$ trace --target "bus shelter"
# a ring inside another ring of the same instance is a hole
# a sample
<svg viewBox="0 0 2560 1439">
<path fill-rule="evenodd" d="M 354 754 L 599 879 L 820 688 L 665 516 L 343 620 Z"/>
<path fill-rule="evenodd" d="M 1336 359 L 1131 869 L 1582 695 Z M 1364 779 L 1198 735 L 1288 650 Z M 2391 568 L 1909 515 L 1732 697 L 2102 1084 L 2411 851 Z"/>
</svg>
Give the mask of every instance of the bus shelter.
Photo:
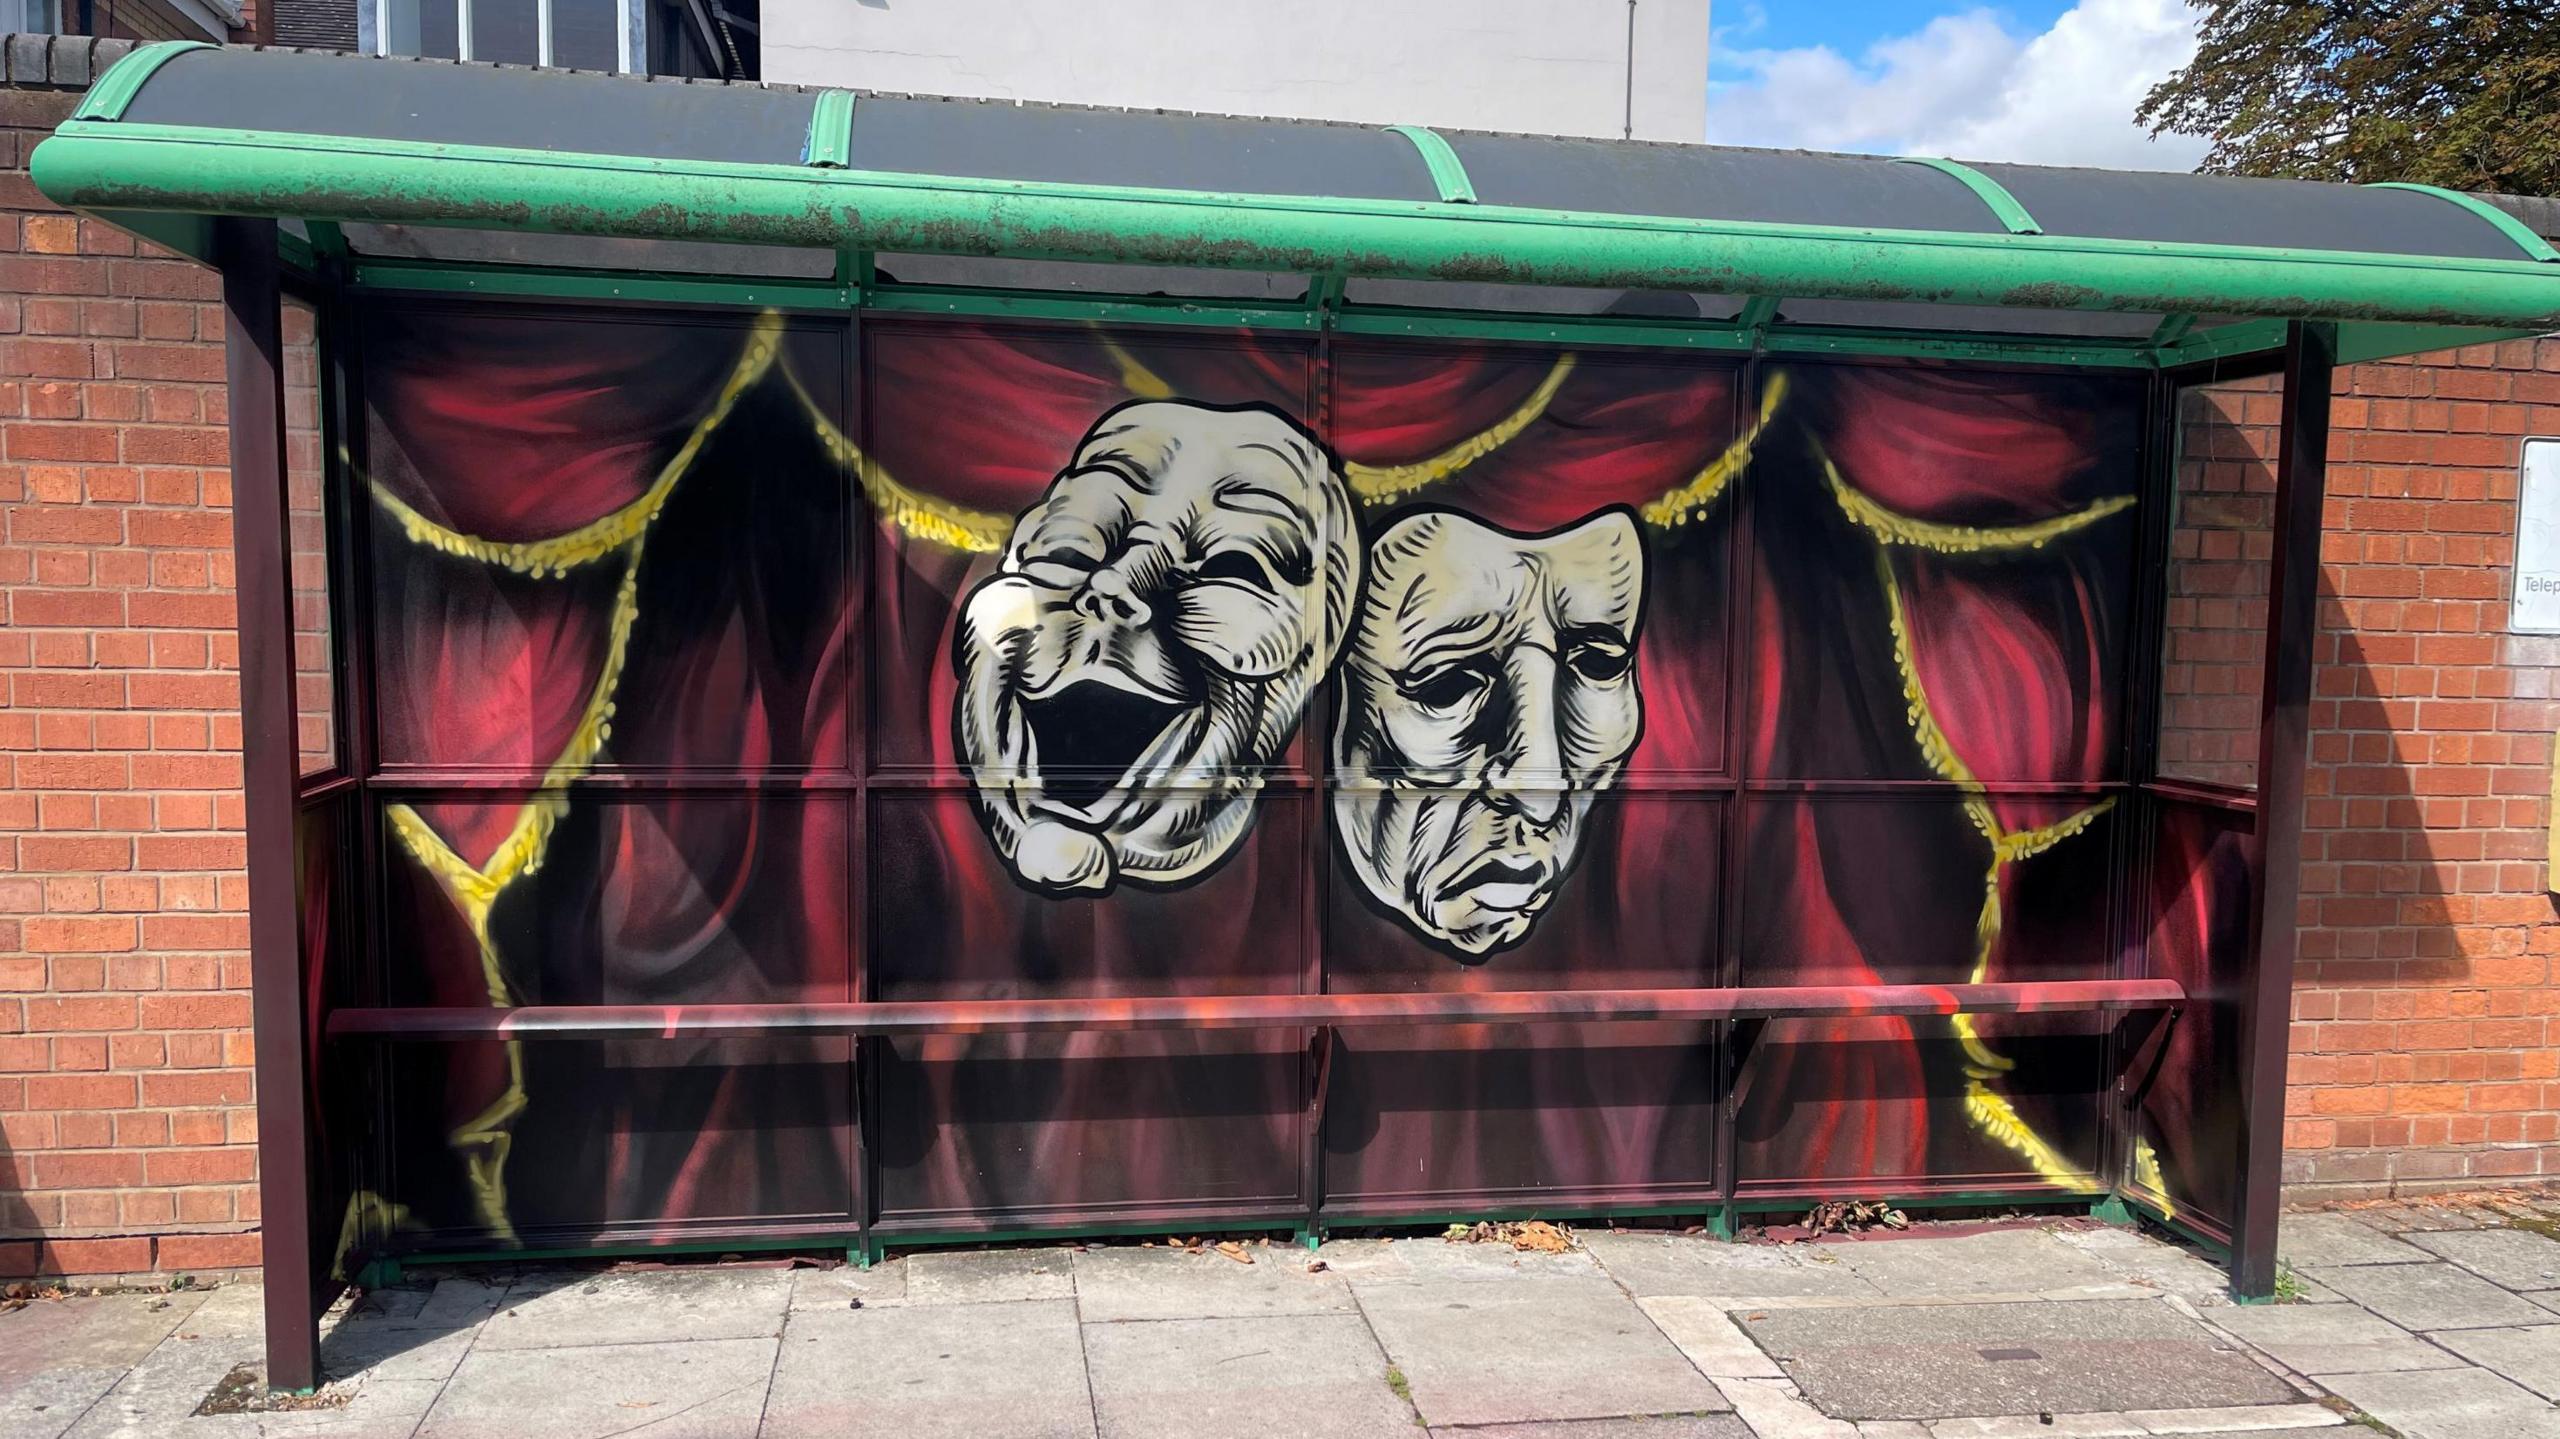
<svg viewBox="0 0 2560 1439">
<path fill-rule="evenodd" d="M 2271 1293 L 2327 414 L 2334 365 L 2560 328 L 2560 255 L 2505 213 L 2449 192 L 1071 108 L 162 44 L 123 60 L 32 161 L 47 196 L 219 268 L 226 311 L 271 1382 L 313 1383 L 316 1315 L 341 1288 L 418 1259 L 837 1246 L 864 1263 L 891 1246 L 1047 1234 L 1325 1230 L 1505 1216 L 1672 1216 L 1717 1227 L 1830 1198 L 2139 1212 L 2226 1254 L 2241 1297 Z"/>
</svg>

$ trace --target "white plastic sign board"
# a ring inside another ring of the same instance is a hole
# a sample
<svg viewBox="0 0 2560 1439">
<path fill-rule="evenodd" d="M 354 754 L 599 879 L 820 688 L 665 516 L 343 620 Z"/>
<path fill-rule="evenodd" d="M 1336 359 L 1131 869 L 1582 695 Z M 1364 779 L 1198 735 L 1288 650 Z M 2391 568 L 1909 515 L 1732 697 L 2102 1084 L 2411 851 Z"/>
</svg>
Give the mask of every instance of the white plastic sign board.
<svg viewBox="0 0 2560 1439">
<path fill-rule="evenodd" d="M 2560 439 L 2538 438 L 2523 442 L 2513 589 L 2509 630 L 2518 633 L 2560 633 Z"/>
</svg>

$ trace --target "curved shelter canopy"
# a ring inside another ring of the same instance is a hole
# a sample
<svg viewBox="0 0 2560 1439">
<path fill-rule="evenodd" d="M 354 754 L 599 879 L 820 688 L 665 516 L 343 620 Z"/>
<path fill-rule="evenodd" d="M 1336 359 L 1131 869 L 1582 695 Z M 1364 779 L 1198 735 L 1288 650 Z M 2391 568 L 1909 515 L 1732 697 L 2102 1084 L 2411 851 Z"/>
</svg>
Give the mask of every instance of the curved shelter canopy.
<svg viewBox="0 0 2560 1439">
<path fill-rule="evenodd" d="M 696 278 L 1084 291 L 1328 304 L 1375 311 L 1598 314 L 1784 337 L 1858 331 L 2030 335 L 2081 343 L 2083 359 L 2210 357 L 2274 344 L 2273 319 L 2344 321 L 2346 359 L 2560 326 L 2560 253 L 2508 214 L 2451 191 L 1835 155 L 894 96 L 172 44 L 142 49 L 118 66 L 32 163 L 47 195 L 201 256 L 207 216 L 232 214 L 316 223 L 315 252 L 344 244 L 354 259 L 641 270 Z M 478 245 L 418 226 L 548 238 Z M 1127 266 L 1097 277 L 1057 263 Z"/>
</svg>

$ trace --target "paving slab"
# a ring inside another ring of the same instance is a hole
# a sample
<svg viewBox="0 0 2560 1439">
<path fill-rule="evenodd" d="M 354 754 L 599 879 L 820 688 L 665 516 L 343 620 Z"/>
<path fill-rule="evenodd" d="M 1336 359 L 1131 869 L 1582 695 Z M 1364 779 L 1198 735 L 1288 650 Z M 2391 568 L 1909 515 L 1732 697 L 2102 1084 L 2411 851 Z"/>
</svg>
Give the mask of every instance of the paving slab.
<svg viewBox="0 0 2560 1439">
<path fill-rule="evenodd" d="M 1682 1295 L 1743 1300 L 1812 1297 L 1879 1297 L 1880 1291 L 1826 1248 L 1732 1243 L 1699 1236 L 1601 1232 L 1581 1235 L 1582 1244 L 1610 1275 L 1636 1296 Z"/>
<path fill-rule="evenodd" d="M 1246 1263 L 1215 1252 L 1194 1253 L 1169 1248 L 1110 1247 L 1075 1253 L 1072 1268 L 1080 1315 L 1087 1324 L 1133 1320 L 1222 1319 L 1266 1315 L 1347 1314 L 1356 1312 L 1346 1279 L 1329 1266 L 1310 1273 L 1315 1257 L 1302 1250 L 1281 1247 L 1245 1249 Z"/>
<path fill-rule="evenodd" d="M 2529 1293 L 2522 1296 L 2553 1312 L 2560 1312 L 2560 1289 Z"/>
<path fill-rule="evenodd" d="M 1746 1379 L 1717 1380 L 1718 1387 L 1757 1439 L 1860 1439 L 1859 1426 L 1825 1416 L 1802 1397 L 1790 1380 Z"/>
<path fill-rule="evenodd" d="M 790 1303 L 791 1309 L 851 1309 L 854 1300 L 861 1299 L 863 1307 L 906 1303 L 906 1267 L 903 1258 L 877 1263 L 867 1270 L 850 1263 L 822 1269 L 805 1269 L 794 1272 Z"/>
<path fill-rule="evenodd" d="M 1639 1306 L 1691 1363 L 1710 1378 L 1784 1378 L 1784 1371 L 1733 1321 L 1717 1301 L 1697 1296 L 1650 1296 L 1639 1300 Z"/>
<path fill-rule="evenodd" d="M 2541 1323 L 2539 1307 L 2449 1263 L 2433 1262 L 2415 1265 L 2372 1265 L 2310 1271 L 2312 1278 L 2404 1328 L 2421 1331 L 2460 1328 L 2509 1327 Z"/>
<path fill-rule="evenodd" d="M 2305 1397 L 2209 1330 L 2158 1299 L 1893 1306 L 1860 1310 L 1780 1309 L 1744 1314 L 1744 1326 L 1825 1414 L 1847 1419 L 1921 1419 L 2294 1403 Z"/>
<path fill-rule="evenodd" d="M 2373 1225 L 2347 1213 L 2302 1213 L 2282 1215 L 2279 1220 L 2278 1257 L 2298 1268 L 2393 1263 L 2424 1263 L 2429 1254 L 2392 1237 Z"/>
<path fill-rule="evenodd" d="M 154 1439 L 178 1430 L 217 1384 L 239 1365 L 263 1366 L 264 1341 L 257 1327 L 238 1324 L 240 1301 L 236 1296 L 219 1310 L 211 1298 L 128 1372 L 65 1433 L 71 1439 Z M 278 1430 L 307 1426 L 308 1415 L 232 1416 L 281 1419 Z"/>
<path fill-rule="evenodd" d="M 1390 1386 L 1387 1361 L 1360 1315 L 1335 1313 L 1087 1324 L 1084 1336 L 1093 1407 L 1101 1439 L 1199 1439 L 1203 1436 L 1265 1436 L 1269 1439 L 1412 1439 L 1416 1432 L 1413 1410 Z"/>
<path fill-rule="evenodd" d="M 2444 1332 L 2438 1342 L 2469 1360 L 2548 1399 L 2560 1402 L 2560 1324 L 2525 1327 Z"/>
<path fill-rule="evenodd" d="M 2287 1405 L 2209 1408 L 2130 1412 L 2124 1416 L 2140 1425 L 2148 1433 L 2158 1435 L 2228 1435 L 2238 1433 L 2283 1433 L 2299 1435 L 2302 1431 L 2340 1427 L 2346 1422 L 2343 1415 L 2322 1403 L 2300 1403 Z"/>
<path fill-rule="evenodd" d="M 2090 1255 L 2041 1230 L 2001 1230 L 1953 1238 L 1915 1238 L 1851 1242 L 1826 1246 L 1846 1265 L 1888 1297 L 1934 1297 L 1975 1293 L 2040 1293 L 2120 1283 L 2119 1277 Z"/>
<path fill-rule="evenodd" d="M 2120 1415 L 2089 1413 L 2053 1413 L 2045 1414 L 1953 1418 L 1937 1421 L 1927 1426 L 1934 1439 L 2048 1439 L 2049 1435 L 2063 1439 L 2148 1439 L 2143 1428 Z"/>
<path fill-rule="evenodd" d="M 381 1317 L 355 1314 L 342 1318 L 321 1334 L 320 1357 L 324 1380 L 335 1381 L 362 1377 L 368 1385 L 381 1381 L 441 1383 L 449 1379 L 478 1336 L 476 1328 L 433 1329 Z"/>
<path fill-rule="evenodd" d="M 2560 1439 L 2560 1410 L 2523 1388 L 2478 1368 L 2455 1370 L 2344 1376 L 2325 1382 L 2338 1395 L 2408 1439 Z"/>
<path fill-rule="evenodd" d="M 1729 1406 L 1617 1285 L 1602 1276 L 1538 1275 L 1498 1284 L 1455 1278 L 1380 1283 L 1354 1276 L 1353 1289 L 1389 1357 L 1405 1377 L 1420 1415 L 1429 1425 L 1475 1425 L 1719 1411 Z"/>
<path fill-rule="evenodd" d="M 758 1431 L 778 1341 L 768 1338 L 735 1338 L 558 1349 L 476 1350 L 466 1356 L 418 1429 L 419 1439 L 595 1439 L 643 1431 L 651 1439 L 741 1439 Z"/>
<path fill-rule="evenodd" d="M 510 1286 L 495 1315 L 482 1325 L 476 1348 L 482 1351 L 601 1346 L 683 1340 L 777 1338 L 790 1302 L 794 1276 L 783 1269 L 689 1266 L 659 1269 L 554 1272 L 525 1277 Z"/>
<path fill-rule="evenodd" d="M 2389 1233 L 2431 1232 L 2501 1226 L 2510 1222 L 2510 1215 L 2485 1206 L 2411 1203 L 2375 1206 L 2343 1211 L 2359 1220 Z"/>
<path fill-rule="evenodd" d="M 906 1300 L 918 1304 L 1004 1303 L 1072 1298 L 1074 1292 L 1069 1251 L 1062 1248 L 1027 1250 L 998 1250 L 913 1254 L 904 1259 Z"/>
<path fill-rule="evenodd" d="M 1467 1243 L 1429 1237 L 1325 1244 L 1316 1254 L 1332 1270 L 1355 1282 L 1498 1282 L 1521 1278 L 1597 1278 L 1604 1273 L 1593 1254 L 1581 1248 L 1557 1253 L 1518 1250 L 1499 1242 Z"/>
<path fill-rule="evenodd" d="M 1755 1439 L 1750 1429 L 1732 1413 L 1529 1423 L 1427 1431 L 1435 1439 Z M 1929 1439 L 1924 1433 L 1916 1439 Z"/>
<path fill-rule="evenodd" d="M 1094 1433 L 1082 1343 L 1072 1301 L 1049 1300 L 802 1311 L 789 1317 L 765 1415 L 768 1435 L 875 1435 L 890 1439 L 1091 1439 Z"/>
<path fill-rule="evenodd" d="M 425 1301 L 410 1315 L 410 1322 L 432 1328 L 463 1328 L 478 1324 L 494 1314 L 506 1294 L 507 1282 L 489 1275 L 441 1277 L 432 1286 Z"/>
<path fill-rule="evenodd" d="M 2336 1374 L 2388 1372 L 2462 1367 L 2463 1361 L 2446 1350 L 2352 1304 L 2235 1306 L 2212 1315 L 2212 1322 L 2296 1372 L 2315 1377 Z"/>
<path fill-rule="evenodd" d="M 2522 1229 L 2479 1229 L 2410 1235 L 2409 1242 L 2510 1290 L 2527 1291 L 2560 1288 L 2560 1241 Z"/>
<path fill-rule="evenodd" d="M 0 1317 L 0 1434 L 50 1439 L 62 1433 L 178 1327 L 207 1296 L 199 1291 L 166 1295 L 101 1295 L 37 1301 Z"/>
<path fill-rule="evenodd" d="M 2094 1229 L 2052 1231 L 2054 1239 L 2088 1256 L 2119 1279 L 2138 1286 L 2176 1295 L 2202 1307 L 2232 1305 L 2227 1271 L 2193 1251 L 2124 1228 L 2107 1227 Z"/>
</svg>

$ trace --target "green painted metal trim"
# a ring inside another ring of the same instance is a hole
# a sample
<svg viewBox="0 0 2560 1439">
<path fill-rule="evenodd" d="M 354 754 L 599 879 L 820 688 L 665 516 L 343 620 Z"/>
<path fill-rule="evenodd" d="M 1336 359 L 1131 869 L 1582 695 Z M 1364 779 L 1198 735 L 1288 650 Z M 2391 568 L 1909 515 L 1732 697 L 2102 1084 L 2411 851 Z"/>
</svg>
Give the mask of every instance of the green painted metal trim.
<svg viewBox="0 0 2560 1439">
<path fill-rule="evenodd" d="M 1321 325 L 1321 315 L 1300 305 L 1262 307 L 1138 297 L 1111 297 L 1047 291 L 1012 291 L 886 286 L 872 289 L 861 297 L 865 312 L 884 314 L 942 314 L 980 317 L 1228 327 L 1285 330 L 1313 330 Z"/>
<path fill-rule="evenodd" d="M 1613 345 L 1721 350 L 1748 350 L 1750 337 L 1727 324 L 1707 323 L 1687 326 L 1603 317 L 1545 316 L 1353 306 L 1338 311 L 1333 318 L 1334 329 L 1346 334 L 1502 340 L 1582 346 Z"/>
<path fill-rule="evenodd" d="M 360 259 L 349 278 L 356 288 L 368 290 L 757 307 L 791 310 L 834 310 L 850 308 L 860 298 L 857 288 L 828 281 L 702 279 L 645 272 L 614 272 L 526 267 L 484 267 Z"/>
<path fill-rule="evenodd" d="M 1751 295 L 1731 323 L 1743 329 L 1764 329 L 1775 319 L 1783 302 L 1783 297 L 1772 295 Z"/>
<path fill-rule="evenodd" d="M 840 169 L 849 168 L 856 98 L 852 92 L 826 89 L 817 96 L 802 154 L 802 163 L 810 167 Z"/>
<path fill-rule="evenodd" d="M 602 1244 L 587 1246 L 459 1251 L 409 1251 L 370 1260 L 367 1264 L 391 1262 L 408 1269 L 445 1264 L 532 1263 L 755 1253 L 844 1248 L 860 1243 L 858 1235 L 850 1229 L 837 1234 L 824 1233 L 772 1238 L 747 1237 L 729 1241 L 664 1244 Z"/>
<path fill-rule="evenodd" d="M 209 42 L 186 40 L 152 42 L 130 52 L 94 82 L 71 118 L 78 121 L 118 122 L 136 94 L 160 67 L 181 54 L 191 51 L 218 48 Z"/>
<path fill-rule="evenodd" d="M 101 210 L 89 212 L 146 242 L 202 262 L 211 263 L 211 221 L 210 216 L 157 211 L 126 211 Z"/>
<path fill-rule="evenodd" d="M 1909 356 L 2053 366 L 2150 368 L 2156 364 L 2153 352 L 2141 344 L 2060 338 L 2041 340 L 2026 337 L 1852 329 L 1794 328 L 1779 326 L 1763 331 L 1762 345 L 1768 352 L 1810 355 Z"/>
<path fill-rule="evenodd" d="M 2067 1191 L 2040 1190 L 2026 1191 L 1972 1191 L 1911 1197 L 1884 1196 L 1881 1202 L 1907 1211 L 2002 1206 L 2024 1208 L 2084 1208 L 2106 1192 L 2094 1189 Z M 1820 1201 L 1808 1197 L 1789 1200 L 1736 1199 L 1732 1207 L 1739 1213 L 1778 1213 L 1803 1211 Z"/>
<path fill-rule="evenodd" d="M 1992 212 L 2011 234 L 2038 235 L 2043 233 L 2039 224 L 2021 203 L 1999 183 L 1970 166 L 1946 158 L 1907 156 L 1898 158 L 1898 162 L 1922 165 L 1947 175 L 1961 183 Z"/>
<path fill-rule="evenodd" d="M 1444 137 L 1423 126 L 1397 125 L 1386 128 L 1410 141 L 1422 159 L 1444 203 L 1477 204 L 1478 197 L 1460 159 Z"/>
<path fill-rule="evenodd" d="M 2560 263 L 2560 249 L 2556 249 L 2542 236 L 2514 216 L 2469 194 L 2438 186 L 2405 182 L 2375 182 L 2364 188 L 2402 190 L 2431 196 L 2457 206 L 2490 224 L 2535 262 Z"/>
<path fill-rule="evenodd" d="M 1497 206 L 1161 191 L 754 165 L 726 165 L 172 127 L 70 123 L 36 150 L 31 169 L 40 190 L 67 208 L 155 210 L 462 225 L 500 229 L 1238 268 L 1544 284 L 2114 310 L 2223 312 L 2440 324 L 2560 327 L 2560 275 L 2530 261 L 2458 260 L 2037 236 L 1954 234 L 1572 213 Z"/>
<path fill-rule="evenodd" d="M 2535 337 L 2543 332 L 2536 330 L 2486 330 L 2476 327 L 2449 327 L 2368 323 L 2341 325 L 2337 362 L 2348 364 Z"/>
<path fill-rule="evenodd" d="M 2192 332 L 2183 340 L 2158 351 L 2158 361 L 2164 368 L 2277 350 L 2284 345 L 2285 322 L 2281 320 L 2252 320 L 2221 325 L 2209 330 Z"/>
<path fill-rule="evenodd" d="M 2193 328 L 2198 318 L 2194 313 L 2171 313 L 2163 316 L 2147 343 L 2150 347 L 2157 349 L 2178 344 Z"/>
</svg>

